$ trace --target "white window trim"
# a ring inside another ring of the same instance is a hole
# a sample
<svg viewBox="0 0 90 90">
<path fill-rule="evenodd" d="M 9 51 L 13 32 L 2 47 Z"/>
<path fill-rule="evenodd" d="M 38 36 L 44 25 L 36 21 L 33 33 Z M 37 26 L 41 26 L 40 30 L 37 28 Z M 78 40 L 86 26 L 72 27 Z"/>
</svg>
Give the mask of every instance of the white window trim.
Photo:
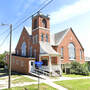
<svg viewBox="0 0 90 90">
<path fill-rule="evenodd" d="M 38 43 L 38 35 L 36 33 L 36 43 Z"/>
<path fill-rule="evenodd" d="M 44 34 L 43 33 L 41 33 L 41 41 L 44 41 Z M 42 35 L 43 35 L 43 38 L 42 38 Z M 43 39 L 43 40 L 42 40 Z"/>
<path fill-rule="evenodd" d="M 34 49 L 34 57 L 36 57 L 36 49 Z"/>
<path fill-rule="evenodd" d="M 69 60 L 73 61 L 77 59 L 69 59 Z"/>
<path fill-rule="evenodd" d="M 70 58 L 70 50 L 69 52 L 70 46 L 69 47 L 68 45 L 68 51 L 69 55 L 68 53 L 69 57 L 69 60 L 76 60 L 76 49 L 73 43 L 72 43 L 72 42 L 68 44 L 70 45 L 71 44 L 74 46 L 74 52 L 75 56 L 74 54 L 75 57 L 74 58 Z"/>
<path fill-rule="evenodd" d="M 18 54 L 18 50 L 16 50 L 17 56 Z"/>
<path fill-rule="evenodd" d="M 82 50 L 80 50 L 80 60 L 82 60 Z"/>
<path fill-rule="evenodd" d="M 44 35 L 46 36 L 45 39 L 46 37 L 46 42 L 49 42 L 48 38 L 48 34 Z"/>
<path fill-rule="evenodd" d="M 64 53 L 64 49 L 65 48 L 61 47 L 60 52 L 63 56 L 60 56 L 63 57 L 63 58 L 61 58 L 63 60 L 64 59 Z"/>
<path fill-rule="evenodd" d="M 30 46 L 30 57 L 32 57 L 32 46 Z"/>
<path fill-rule="evenodd" d="M 22 56 L 26 56 L 26 42 L 23 42 L 21 48 L 21 50 Z"/>
</svg>

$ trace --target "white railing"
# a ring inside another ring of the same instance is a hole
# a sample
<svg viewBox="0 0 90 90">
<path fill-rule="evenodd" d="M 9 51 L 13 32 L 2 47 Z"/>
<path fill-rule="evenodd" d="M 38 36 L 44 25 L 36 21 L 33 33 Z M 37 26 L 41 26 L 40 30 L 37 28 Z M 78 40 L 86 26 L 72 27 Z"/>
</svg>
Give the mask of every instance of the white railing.
<svg viewBox="0 0 90 90">
<path fill-rule="evenodd" d="M 40 74 L 46 75 L 49 76 L 49 72 L 45 72 L 44 70 L 40 69 L 35 69 L 35 73 Z"/>
<path fill-rule="evenodd" d="M 49 71 L 49 66 L 42 66 L 41 69 L 45 71 Z"/>
<path fill-rule="evenodd" d="M 59 70 L 60 70 L 60 66 L 58 65 L 52 65 L 52 70 L 56 71 Z"/>
</svg>

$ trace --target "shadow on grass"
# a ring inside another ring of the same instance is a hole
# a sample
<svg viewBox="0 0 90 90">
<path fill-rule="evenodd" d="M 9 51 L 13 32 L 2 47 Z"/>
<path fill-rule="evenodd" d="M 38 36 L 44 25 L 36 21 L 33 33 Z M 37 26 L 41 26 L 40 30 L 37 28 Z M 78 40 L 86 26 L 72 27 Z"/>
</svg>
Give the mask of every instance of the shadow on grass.
<svg viewBox="0 0 90 90">
<path fill-rule="evenodd" d="M 3 69 L 5 68 L 0 68 L 0 77 L 3 77 L 8 76 L 8 70 Z M 11 72 L 11 75 L 15 75 L 19 76 L 23 75 L 23 74 L 15 72 Z"/>
<path fill-rule="evenodd" d="M 8 76 L 8 71 L 3 68 L 0 68 L 0 77 Z"/>
</svg>

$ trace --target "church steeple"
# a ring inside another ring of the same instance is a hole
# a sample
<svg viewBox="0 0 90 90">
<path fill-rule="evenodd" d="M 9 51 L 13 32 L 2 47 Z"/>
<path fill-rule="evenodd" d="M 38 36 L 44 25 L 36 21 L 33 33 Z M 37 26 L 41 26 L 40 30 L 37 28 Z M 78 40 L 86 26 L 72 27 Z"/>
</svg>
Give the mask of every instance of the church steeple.
<svg viewBox="0 0 90 90">
<path fill-rule="evenodd" d="M 32 30 L 40 27 L 47 29 L 51 28 L 50 27 L 50 25 L 49 22 L 50 24 L 49 20 L 49 16 L 48 15 L 44 15 L 40 13 L 37 14 L 37 15 L 32 18 Z"/>
<path fill-rule="evenodd" d="M 34 37 L 37 33 L 38 37 L 38 40 L 41 41 L 46 42 L 50 42 L 50 19 L 48 15 L 44 15 L 40 13 L 37 14 L 37 15 L 32 18 L 32 34 Z"/>
</svg>

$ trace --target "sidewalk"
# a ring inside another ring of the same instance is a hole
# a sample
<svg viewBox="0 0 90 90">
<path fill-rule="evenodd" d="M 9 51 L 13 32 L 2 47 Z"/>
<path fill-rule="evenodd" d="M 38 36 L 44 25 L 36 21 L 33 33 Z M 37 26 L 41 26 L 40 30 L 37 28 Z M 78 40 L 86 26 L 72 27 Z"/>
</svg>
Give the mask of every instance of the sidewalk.
<svg viewBox="0 0 90 90">
<path fill-rule="evenodd" d="M 61 86 L 54 83 L 53 84 L 53 80 L 52 80 L 47 77 L 46 76 L 46 80 L 42 79 L 40 79 L 40 83 L 44 83 L 48 85 L 57 89 L 58 90 L 69 90 Z M 31 79 L 38 80 L 38 78 L 34 77 Z M 30 76 L 26 76 L 26 77 L 31 78 Z M 54 81 L 55 81 L 55 80 L 54 79 Z"/>
<path fill-rule="evenodd" d="M 69 90 L 61 86 L 54 83 L 54 81 L 58 81 L 69 80 L 82 79 L 90 79 L 90 77 L 79 77 L 75 78 L 67 77 L 60 77 L 57 79 L 50 79 L 50 78 L 46 76 L 46 78 L 44 79 L 40 79 L 40 83 L 44 83 L 51 86 L 52 87 L 56 88 L 58 90 Z M 34 80 L 36 80 L 36 82 L 31 82 L 19 83 L 10 85 L 13 87 L 20 86 L 30 85 L 34 84 L 38 84 L 37 80 L 39 79 L 36 77 L 31 76 L 27 75 L 24 75 L 24 76 Z M 0 80 L 0 90 L 7 88 L 8 84 L 8 80 L 7 79 L 5 80 Z M 14 77 L 14 79 L 15 79 L 15 78 Z M 1 88 L 1 86 L 2 86 L 2 87 Z"/>
</svg>

